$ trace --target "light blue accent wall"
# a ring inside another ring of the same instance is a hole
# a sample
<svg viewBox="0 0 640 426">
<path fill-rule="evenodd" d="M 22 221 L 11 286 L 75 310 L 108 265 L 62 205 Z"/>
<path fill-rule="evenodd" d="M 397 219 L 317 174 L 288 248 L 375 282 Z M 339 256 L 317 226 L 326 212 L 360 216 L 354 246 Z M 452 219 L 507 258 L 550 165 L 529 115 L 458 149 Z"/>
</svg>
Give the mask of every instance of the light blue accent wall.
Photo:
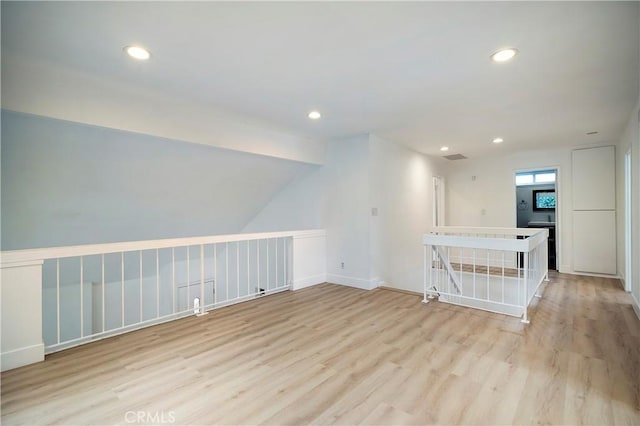
<svg viewBox="0 0 640 426">
<path fill-rule="evenodd" d="M 317 167 L 311 165 L 145 135 L 2 110 L 1 175 L 1 238 L 2 250 L 221 234 L 240 232 L 271 198 L 297 176 Z"/>
</svg>

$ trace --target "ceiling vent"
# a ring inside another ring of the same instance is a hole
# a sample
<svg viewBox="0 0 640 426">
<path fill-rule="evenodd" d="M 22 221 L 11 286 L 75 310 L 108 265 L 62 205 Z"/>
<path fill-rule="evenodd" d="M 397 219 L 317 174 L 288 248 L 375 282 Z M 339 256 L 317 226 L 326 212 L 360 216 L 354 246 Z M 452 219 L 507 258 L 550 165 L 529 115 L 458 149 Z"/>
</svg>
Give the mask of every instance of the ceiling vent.
<svg viewBox="0 0 640 426">
<path fill-rule="evenodd" d="M 454 154 L 450 155 L 447 155 L 443 157 L 447 159 L 450 160 L 458 160 L 467 159 L 467 157 L 461 154 Z"/>
</svg>

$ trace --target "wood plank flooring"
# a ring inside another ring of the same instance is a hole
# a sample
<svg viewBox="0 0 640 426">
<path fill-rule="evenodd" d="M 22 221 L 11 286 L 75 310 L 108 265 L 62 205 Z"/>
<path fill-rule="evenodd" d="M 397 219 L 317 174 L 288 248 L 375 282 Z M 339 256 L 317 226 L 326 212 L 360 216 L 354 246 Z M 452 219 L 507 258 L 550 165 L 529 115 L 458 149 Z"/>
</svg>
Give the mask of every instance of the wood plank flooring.
<svg viewBox="0 0 640 426">
<path fill-rule="evenodd" d="M 296 425 L 301 424 L 366 424 L 377 425 L 432 424 L 547 424 L 640 425 L 640 323 L 632 310 L 629 297 L 614 280 L 553 274 L 538 305 L 531 309 L 531 325 L 525 326 L 515 318 L 435 302 L 423 305 L 419 296 L 382 289 L 367 291 L 326 284 L 295 292 L 287 292 L 211 312 L 208 316 L 175 321 L 50 355 L 45 362 L 1 374 L 1 424 L 244 424 Z"/>
</svg>

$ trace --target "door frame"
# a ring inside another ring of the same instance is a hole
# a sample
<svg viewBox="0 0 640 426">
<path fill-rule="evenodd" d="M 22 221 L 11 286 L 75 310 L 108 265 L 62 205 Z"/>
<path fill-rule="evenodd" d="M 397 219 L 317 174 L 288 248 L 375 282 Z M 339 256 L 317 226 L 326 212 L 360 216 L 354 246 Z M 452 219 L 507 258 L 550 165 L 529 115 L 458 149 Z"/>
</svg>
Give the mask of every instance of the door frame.
<svg viewBox="0 0 640 426">
<path fill-rule="evenodd" d="M 633 248 L 632 247 L 632 194 L 632 152 L 630 147 L 625 154 L 624 159 L 624 232 L 625 262 L 624 283 L 625 291 L 631 292 L 633 287 L 632 280 L 633 276 L 632 271 L 633 266 L 632 257 Z"/>
<path fill-rule="evenodd" d="M 513 184 L 512 211 L 514 215 L 513 222 L 515 227 L 517 227 L 517 187 L 515 179 L 517 173 L 523 173 L 550 170 L 555 170 L 556 174 L 555 184 L 555 188 L 557 200 L 556 213 L 556 269 L 559 273 L 564 271 L 563 264 L 563 255 L 562 250 L 564 243 L 564 236 L 561 231 L 563 231 L 564 227 L 563 219 L 564 211 L 563 207 L 565 204 L 563 196 L 563 189 L 561 175 L 561 166 L 557 165 L 551 165 L 549 166 L 542 166 L 525 168 L 513 170 Z"/>
</svg>

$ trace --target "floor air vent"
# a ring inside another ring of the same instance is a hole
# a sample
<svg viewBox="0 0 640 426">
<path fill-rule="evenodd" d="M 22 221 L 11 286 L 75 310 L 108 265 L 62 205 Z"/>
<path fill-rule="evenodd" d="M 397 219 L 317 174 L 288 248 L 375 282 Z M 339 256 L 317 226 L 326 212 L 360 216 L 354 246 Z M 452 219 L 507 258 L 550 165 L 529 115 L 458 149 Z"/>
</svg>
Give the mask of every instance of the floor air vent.
<svg viewBox="0 0 640 426">
<path fill-rule="evenodd" d="M 443 157 L 447 159 L 450 160 L 456 160 L 467 159 L 467 157 L 461 154 L 454 154 L 450 155 L 447 155 Z"/>
</svg>

